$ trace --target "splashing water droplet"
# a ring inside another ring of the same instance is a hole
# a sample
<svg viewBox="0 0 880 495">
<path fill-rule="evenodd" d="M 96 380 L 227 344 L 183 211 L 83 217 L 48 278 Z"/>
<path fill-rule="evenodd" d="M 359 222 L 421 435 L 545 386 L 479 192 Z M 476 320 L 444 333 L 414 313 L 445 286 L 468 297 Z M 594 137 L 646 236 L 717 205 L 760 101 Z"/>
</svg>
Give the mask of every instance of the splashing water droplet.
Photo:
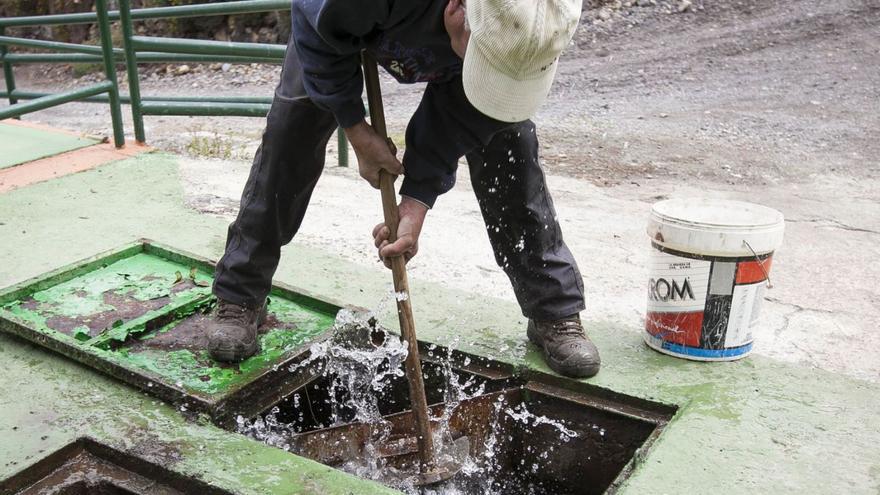
<svg viewBox="0 0 880 495">
<path fill-rule="evenodd" d="M 305 369 L 320 371 L 330 395 L 318 397 L 295 393 L 283 408 L 274 407 L 264 414 L 251 419 L 236 417 L 236 431 L 272 446 L 296 453 L 299 447 L 295 439 L 301 432 L 352 423 L 369 423 L 376 435 L 368 439 L 360 456 L 348 459 L 337 467 L 363 478 L 386 481 L 381 472 L 392 469 L 377 451 L 390 437 L 390 423 L 381 413 L 379 399 L 406 375 L 403 366 L 408 350 L 399 339 L 389 335 L 377 344 L 372 338 L 371 330 L 375 324 L 375 312 L 366 313 L 343 310 L 337 316 L 333 334 L 330 338 L 311 344 L 308 358 L 288 369 L 297 373 Z M 479 455 L 465 459 L 461 467 L 460 481 L 424 490 L 405 483 L 393 487 L 412 494 L 459 495 L 474 493 L 497 495 L 505 494 L 510 474 L 499 452 L 503 444 L 515 441 L 508 430 L 500 426 L 502 422 L 516 421 L 530 427 L 552 428 L 559 432 L 560 440 L 566 442 L 578 435 L 562 422 L 534 414 L 521 403 L 512 408 L 503 394 L 488 404 L 491 425 Z M 435 409 L 432 421 L 438 428 L 434 433 L 435 446 L 441 446 L 453 437 L 452 417 L 461 403 L 486 394 L 487 381 L 475 375 L 459 373 L 454 368 L 453 351 L 460 343 L 460 337 L 454 336 L 442 347 L 430 345 L 432 373 L 439 381 L 431 381 L 429 390 L 436 396 L 442 395 L 442 404 Z M 549 459 L 547 450 L 539 451 L 529 446 L 529 461 L 518 459 L 524 471 L 539 472 L 542 464 Z M 312 408 L 328 411 L 322 424 L 304 423 L 303 418 L 317 422 Z M 507 353 L 511 347 L 504 343 L 498 348 L 501 353 Z M 398 294 L 389 290 L 384 305 Z M 465 367 L 471 364 L 471 358 L 465 357 L 462 361 Z"/>
</svg>

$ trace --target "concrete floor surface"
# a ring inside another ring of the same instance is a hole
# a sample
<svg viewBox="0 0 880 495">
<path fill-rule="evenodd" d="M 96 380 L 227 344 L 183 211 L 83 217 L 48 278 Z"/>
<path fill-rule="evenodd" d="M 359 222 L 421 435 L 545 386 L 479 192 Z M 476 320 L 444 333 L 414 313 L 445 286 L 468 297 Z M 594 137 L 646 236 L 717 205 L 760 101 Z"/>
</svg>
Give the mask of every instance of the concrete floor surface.
<svg viewBox="0 0 880 495">
<path fill-rule="evenodd" d="M 690 362 L 658 354 L 642 344 L 637 318 L 619 320 L 591 317 L 592 334 L 603 352 L 603 370 L 587 384 L 614 392 L 678 406 L 679 412 L 624 486 L 622 493 L 876 493 L 880 487 L 880 432 L 874 428 L 880 385 L 838 373 L 757 355 L 732 363 L 711 364 Z M 173 409 L 70 362 L 6 336 L 0 336 L 0 359 L 9 366 L 0 379 L 0 434 L 5 441 L 0 444 L 0 479 L 19 470 L 79 434 L 92 435 L 121 449 L 154 451 L 173 447 L 173 455 L 157 459 L 164 465 L 243 493 L 319 493 L 372 492 L 376 485 L 360 485 L 348 477 L 208 425 L 185 422 Z M 188 208 L 187 164 L 169 154 L 147 154 L 0 195 L 0 286 L 10 285 L 143 236 L 216 259 L 223 251 L 226 220 Z M 526 345 L 516 304 L 414 276 L 412 287 L 420 334 L 424 339 L 474 352 L 540 373 L 548 373 L 535 348 Z M 338 257 L 324 248 L 297 243 L 286 248 L 276 279 L 328 297 L 371 308 L 388 297 L 388 271 Z M 393 328 L 396 318 L 388 304 L 378 310 L 381 321 Z M 634 227 L 630 247 L 634 253 L 645 248 Z M 350 214 L 361 206 L 338 202 L 333 206 Z M 353 178 L 333 173 L 328 178 L 351 184 L 360 184 Z M 352 231 L 333 226 L 349 237 Z"/>
</svg>

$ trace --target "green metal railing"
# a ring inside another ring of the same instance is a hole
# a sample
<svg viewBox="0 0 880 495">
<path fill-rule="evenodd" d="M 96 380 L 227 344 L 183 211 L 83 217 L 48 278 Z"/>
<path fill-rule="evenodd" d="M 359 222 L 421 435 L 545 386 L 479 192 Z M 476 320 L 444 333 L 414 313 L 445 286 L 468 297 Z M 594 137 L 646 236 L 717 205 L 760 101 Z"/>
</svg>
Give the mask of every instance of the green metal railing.
<svg viewBox="0 0 880 495">
<path fill-rule="evenodd" d="M 0 53 L 10 106 L 0 109 L 0 119 L 13 118 L 29 113 L 73 101 L 82 100 L 99 95 L 106 95 L 110 107 L 114 139 L 114 144 L 118 147 L 122 147 L 125 141 L 124 136 L 117 76 L 115 67 L 110 25 L 106 0 L 96 0 L 96 10 L 93 21 L 98 24 L 101 43 L 99 47 L 35 40 L 6 36 L 5 28 L 16 24 L 11 23 L 15 18 L 0 18 Z M 18 103 L 20 97 L 17 93 L 12 65 L 7 45 L 43 48 L 53 48 L 58 50 L 98 56 L 104 67 L 105 80 L 93 85 L 60 93 L 40 96 L 26 103 Z"/>
<path fill-rule="evenodd" d="M 108 69 L 108 81 L 116 88 L 115 63 L 125 63 L 129 89 L 129 94 L 105 94 L 92 92 L 76 94 L 76 100 L 92 102 L 121 102 L 131 106 L 135 140 L 146 143 L 144 116 L 165 115 L 264 117 L 268 113 L 272 97 L 168 96 L 141 96 L 138 69 L 140 63 L 222 62 L 231 63 L 266 63 L 279 64 L 283 62 L 286 45 L 228 42 L 140 36 L 134 35 L 133 22 L 151 19 L 193 17 L 268 12 L 290 9 L 290 0 L 245 0 L 180 6 L 131 9 L 130 0 L 119 0 L 119 11 L 106 11 L 105 0 L 100 0 L 95 12 L 8 18 L 0 18 L 0 49 L 7 89 L 0 97 L 9 98 L 10 106 L 0 110 L 0 120 L 5 113 L 22 106 L 17 100 L 34 100 L 27 104 L 76 101 L 43 92 L 23 91 L 16 88 L 12 66 L 16 64 L 43 63 L 90 63 L 103 62 Z M 103 18 L 109 33 L 109 21 L 120 21 L 124 46 L 115 49 L 109 42 L 98 47 L 51 41 L 35 40 L 5 36 L 3 30 L 10 27 L 69 24 L 100 23 Z M 341 129 L 337 131 L 339 166 L 348 166 L 348 144 Z M 7 46 L 54 50 L 62 53 L 7 53 Z"/>
</svg>

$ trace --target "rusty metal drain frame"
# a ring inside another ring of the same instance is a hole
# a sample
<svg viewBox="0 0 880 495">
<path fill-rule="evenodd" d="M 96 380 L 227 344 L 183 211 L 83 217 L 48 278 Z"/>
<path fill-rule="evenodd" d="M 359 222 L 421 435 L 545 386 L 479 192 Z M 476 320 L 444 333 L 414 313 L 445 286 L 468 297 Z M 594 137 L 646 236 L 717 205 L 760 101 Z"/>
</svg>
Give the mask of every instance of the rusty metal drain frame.
<svg viewBox="0 0 880 495">
<path fill-rule="evenodd" d="M 644 440 L 605 491 L 603 495 L 614 495 L 640 464 L 644 462 L 654 445 L 670 422 L 674 420 L 680 410 L 679 406 L 652 401 L 618 393 L 612 390 L 573 380 L 532 370 L 528 370 L 523 377 L 528 380 L 524 389 L 552 396 L 612 414 L 651 424 L 654 426 L 648 437 Z"/>
<path fill-rule="evenodd" d="M 602 493 L 606 495 L 615 494 L 633 473 L 637 466 L 645 460 L 659 437 L 680 411 L 678 406 L 653 401 L 619 393 L 581 381 L 573 380 L 526 368 L 519 368 L 484 357 L 446 348 L 435 344 L 419 342 L 423 364 L 439 365 L 448 358 L 453 372 L 475 375 L 495 384 L 492 390 L 474 399 L 508 393 L 529 395 L 536 394 L 567 402 L 572 402 L 584 408 L 644 424 L 651 429 Z M 325 443 L 338 443 L 340 439 L 361 441 L 371 436 L 369 426 L 356 423 L 350 423 L 334 427 L 308 431 L 298 435 L 292 439 L 293 444 L 304 451 L 300 454 L 331 466 L 340 460 L 337 456 L 328 454 Z M 386 419 L 397 425 L 396 429 L 407 432 L 412 426 L 409 410 L 385 415 Z M 434 417 L 443 409 L 443 403 L 431 403 L 430 408 Z M 310 385 L 308 380 L 302 387 Z M 287 396 L 297 393 L 299 388 Z"/>
<path fill-rule="evenodd" d="M 232 495 L 228 491 L 217 488 L 201 480 L 172 471 L 145 457 L 122 451 L 101 443 L 89 437 L 81 437 L 40 459 L 5 480 L 0 480 L 0 495 L 20 493 L 31 488 L 60 471 L 73 469 L 72 463 L 83 462 L 90 466 L 100 464 L 102 468 L 112 472 L 118 477 L 105 477 L 96 481 L 105 481 L 111 486 L 128 490 L 137 489 L 130 485 L 136 484 L 142 480 L 152 482 L 148 488 L 137 493 L 156 493 L 157 488 L 164 489 L 163 493 L 179 493 L 183 495 Z M 126 487 L 115 481 L 119 479 L 131 484 Z"/>
</svg>

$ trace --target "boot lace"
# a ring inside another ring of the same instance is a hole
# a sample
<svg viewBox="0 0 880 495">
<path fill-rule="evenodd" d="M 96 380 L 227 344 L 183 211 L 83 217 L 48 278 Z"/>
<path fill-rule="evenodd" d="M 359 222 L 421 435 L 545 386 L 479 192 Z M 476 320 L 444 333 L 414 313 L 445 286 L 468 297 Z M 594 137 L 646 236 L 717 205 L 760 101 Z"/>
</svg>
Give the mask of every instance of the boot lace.
<svg viewBox="0 0 880 495">
<path fill-rule="evenodd" d="M 566 320 L 561 320 L 553 323 L 552 328 L 554 334 L 558 335 L 585 336 L 583 328 L 579 321 L 574 319 L 568 319 Z"/>
<path fill-rule="evenodd" d="M 218 315 L 218 319 L 230 321 L 246 325 L 248 324 L 248 312 L 247 308 L 230 303 L 225 302 L 221 302 L 218 307 L 217 313 Z"/>
</svg>

